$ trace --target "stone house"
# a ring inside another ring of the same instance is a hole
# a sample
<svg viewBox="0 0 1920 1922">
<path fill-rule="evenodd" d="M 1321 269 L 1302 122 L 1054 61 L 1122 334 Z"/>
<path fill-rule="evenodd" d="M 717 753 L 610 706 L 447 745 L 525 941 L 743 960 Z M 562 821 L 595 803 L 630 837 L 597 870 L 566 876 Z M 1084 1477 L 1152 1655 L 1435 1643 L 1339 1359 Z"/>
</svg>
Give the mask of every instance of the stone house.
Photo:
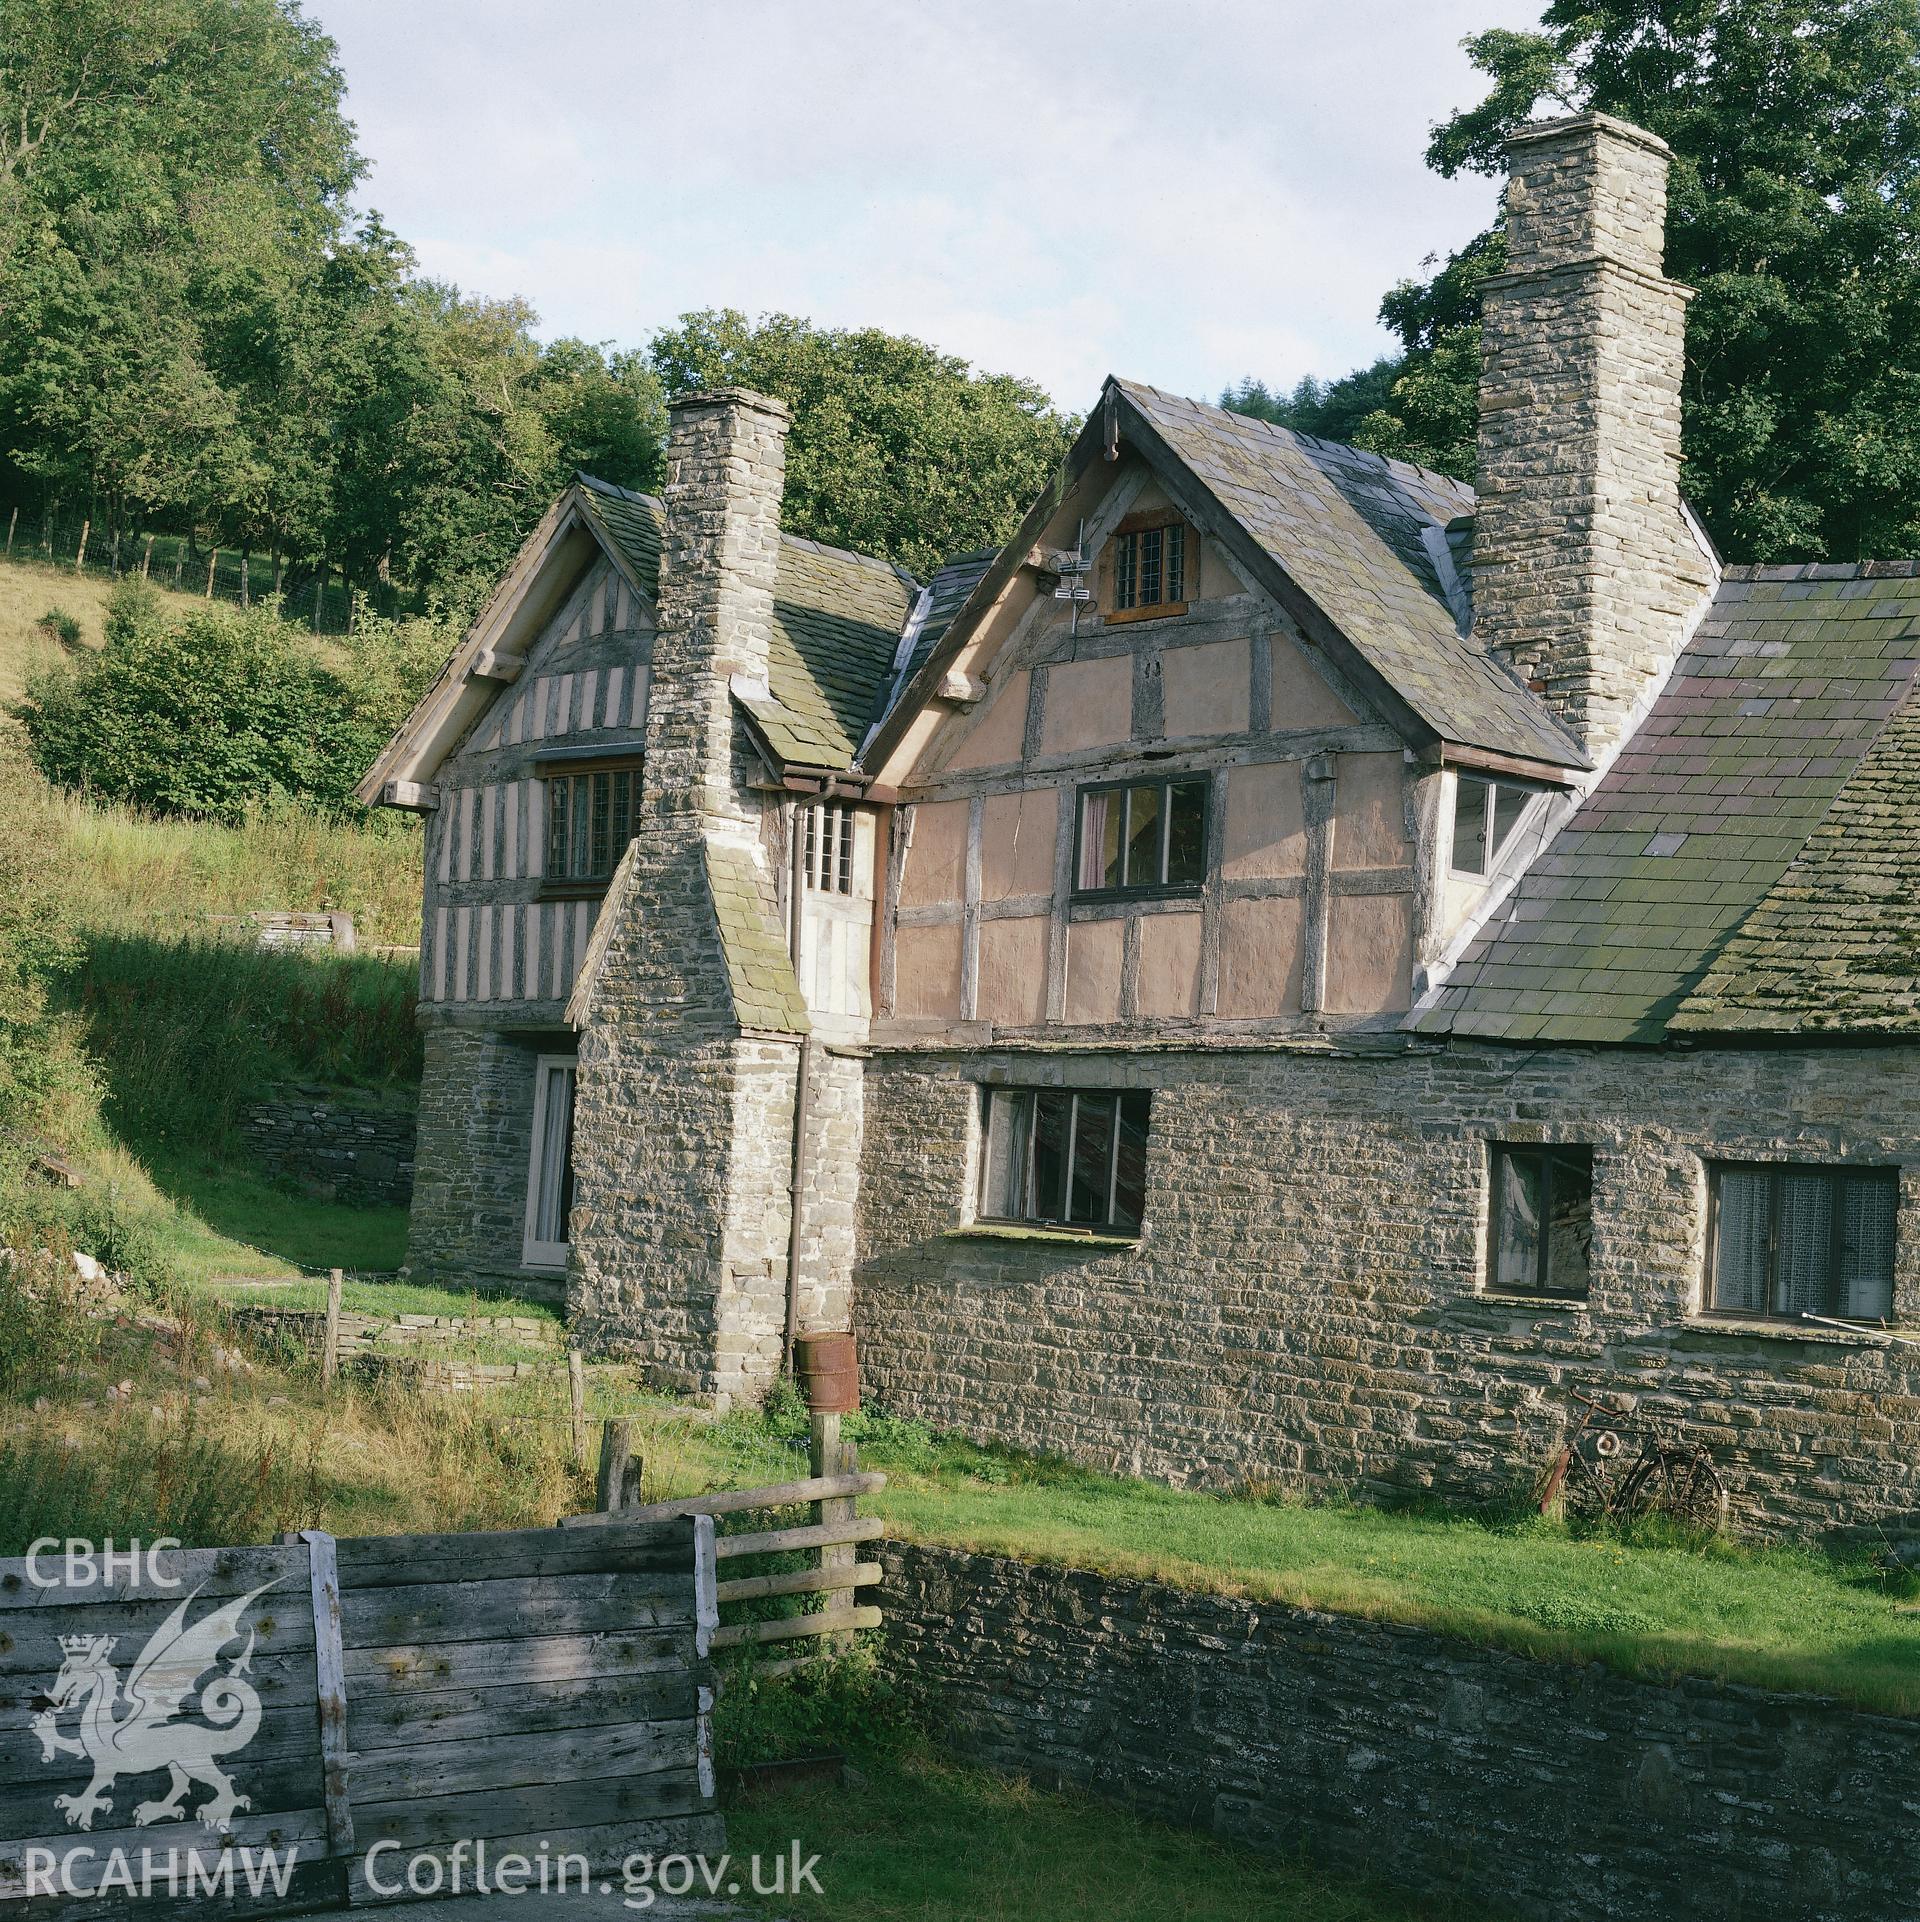
<svg viewBox="0 0 1920 1922">
<path fill-rule="evenodd" d="M 1115 379 L 1013 540 L 918 580 L 780 531 L 785 408 L 737 390 L 677 402 L 662 501 L 581 480 L 557 502 L 361 793 L 427 814 L 421 1017 L 428 1038 L 411 1255 L 416 1275 L 561 1291 L 586 1342 L 639 1360 L 661 1385 L 722 1403 L 765 1390 L 794 1331 L 854 1324 L 871 1393 L 938 1424 L 1177 1482 L 1273 1481 L 1309 1489 L 1492 1489 L 1530 1472 L 1566 1424 L 1568 1389 L 1599 1390 L 1709 1445 L 1751 1525 L 1916 1532 L 1920 1352 L 1879 1329 L 1920 1319 L 1920 579 L 1913 564 L 1724 568 L 1678 492 L 1684 289 L 1663 275 L 1666 148 L 1635 127 L 1595 115 L 1527 128 L 1511 148 L 1510 268 L 1486 290 L 1478 488 Z"/>
</svg>

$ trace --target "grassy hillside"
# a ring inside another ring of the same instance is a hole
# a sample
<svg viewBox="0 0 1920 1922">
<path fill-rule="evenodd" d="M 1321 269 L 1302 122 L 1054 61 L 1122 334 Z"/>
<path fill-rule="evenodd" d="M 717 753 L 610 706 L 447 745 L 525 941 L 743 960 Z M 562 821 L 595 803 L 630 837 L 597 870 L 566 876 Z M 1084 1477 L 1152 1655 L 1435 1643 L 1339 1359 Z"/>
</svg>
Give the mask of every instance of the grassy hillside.
<svg viewBox="0 0 1920 1922">
<path fill-rule="evenodd" d="M 290 1274 L 298 1266 L 391 1269 L 403 1257 L 404 1209 L 351 1209 L 296 1192 L 253 1171 L 237 1144 L 244 1104 L 273 1083 L 294 1080 L 409 1095 L 418 1075 L 411 948 L 419 940 L 420 832 L 410 816 L 342 820 L 290 805 L 228 825 L 156 817 L 53 790 L 24 768 L 14 724 L 0 720 L 14 768 L 0 837 L 18 837 L 12 856 L 51 869 L 50 897 L 29 912 L 56 927 L 63 963 L 53 986 L 58 1026 L 36 1040 L 31 1079 L 42 1086 L 28 1140 L 0 1141 L 0 1230 L 30 1237 L 62 1236 L 106 1259 L 115 1251 L 156 1274 L 192 1280 L 225 1273 Z M 0 702 L 11 703 L 36 667 L 100 643 L 110 584 L 32 563 L 0 566 Z M 349 911 L 363 948 L 394 947 L 402 953 L 258 952 L 240 919 L 257 911 Z M 50 1149 L 75 1162 L 84 1186 L 58 1191 L 19 1175 L 31 1152 Z M 63 639 L 42 617 L 68 615 L 79 631 Z"/>
</svg>

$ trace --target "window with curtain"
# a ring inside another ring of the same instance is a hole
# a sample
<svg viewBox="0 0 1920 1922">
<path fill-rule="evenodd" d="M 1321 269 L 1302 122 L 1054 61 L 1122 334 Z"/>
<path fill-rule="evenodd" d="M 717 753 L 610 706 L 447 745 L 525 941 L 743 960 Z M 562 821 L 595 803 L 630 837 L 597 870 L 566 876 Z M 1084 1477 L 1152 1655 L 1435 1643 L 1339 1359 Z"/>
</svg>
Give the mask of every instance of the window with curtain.
<svg viewBox="0 0 1920 1922">
<path fill-rule="evenodd" d="M 1186 777 L 1083 788 L 1079 793 L 1079 834 L 1074 891 L 1079 894 L 1128 895 L 1173 893 L 1198 890 L 1205 876 L 1209 782 L 1204 778 Z"/>
<path fill-rule="evenodd" d="M 1709 1306 L 1713 1312 L 1794 1320 L 1806 1314 L 1870 1321 L 1892 1317 L 1898 1178 L 1895 1170 L 1812 1166 L 1718 1164 L 1710 1169 L 1712 1217 Z"/>
<path fill-rule="evenodd" d="M 1498 1291 L 1576 1297 L 1588 1294 L 1592 1229 L 1592 1151 L 1590 1147 L 1556 1144 L 1536 1146 L 1496 1146 L 1492 1152 L 1492 1225 L 1488 1287 Z"/>
<path fill-rule="evenodd" d="M 576 1064 L 572 1057 L 540 1056 L 535 1065 L 534 1105 L 524 1262 L 529 1267 L 565 1267 L 568 1258 L 569 1224 L 573 1194 L 572 1146 Z"/>
<path fill-rule="evenodd" d="M 986 1093 L 985 1146 L 978 1214 L 982 1220 L 1130 1234 L 1138 1232 L 1144 1215 L 1146 1156 L 1151 1096 L 1143 1091 L 993 1090 Z"/>
</svg>

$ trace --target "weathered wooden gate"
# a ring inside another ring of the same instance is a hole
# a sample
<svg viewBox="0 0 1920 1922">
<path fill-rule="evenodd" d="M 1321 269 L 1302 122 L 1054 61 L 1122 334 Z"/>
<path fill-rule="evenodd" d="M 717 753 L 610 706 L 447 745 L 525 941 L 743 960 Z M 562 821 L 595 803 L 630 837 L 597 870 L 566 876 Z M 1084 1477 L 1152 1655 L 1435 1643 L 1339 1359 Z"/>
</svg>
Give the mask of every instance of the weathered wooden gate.
<svg viewBox="0 0 1920 1922">
<path fill-rule="evenodd" d="M 719 1848 L 706 1715 L 712 1699 L 708 1655 L 716 1614 L 712 1520 L 692 1517 L 600 1528 L 341 1540 L 313 1532 L 268 1548 L 156 1552 L 80 1587 L 59 1545 L 0 1565 L 0 1839 L 0 1891 L 0 1907 L 64 1918 L 285 1914 L 503 1887 L 501 1869 L 527 1893 L 617 1874 L 629 1856 Z"/>
</svg>

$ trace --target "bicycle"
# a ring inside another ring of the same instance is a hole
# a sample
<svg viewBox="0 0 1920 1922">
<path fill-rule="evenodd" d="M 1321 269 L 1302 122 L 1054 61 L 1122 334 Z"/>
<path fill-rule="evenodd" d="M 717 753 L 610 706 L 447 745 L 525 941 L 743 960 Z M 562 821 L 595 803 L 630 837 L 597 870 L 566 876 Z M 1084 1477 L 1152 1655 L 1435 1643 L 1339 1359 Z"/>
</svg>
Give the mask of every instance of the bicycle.
<svg viewBox="0 0 1920 1922">
<path fill-rule="evenodd" d="M 1574 1512 L 1622 1523 L 1651 1515 L 1663 1515 L 1692 1529 L 1715 1533 L 1724 1525 L 1729 1498 L 1707 1450 L 1702 1445 L 1675 1440 L 1652 1425 L 1634 1425 L 1630 1415 L 1570 1388 L 1569 1397 L 1583 1412 L 1548 1468 L 1539 1499 L 1539 1511 L 1546 1514 L 1563 1495 Z M 1622 1428 L 1640 1445 L 1638 1454 L 1626 1462 Z"/>
</svg>

